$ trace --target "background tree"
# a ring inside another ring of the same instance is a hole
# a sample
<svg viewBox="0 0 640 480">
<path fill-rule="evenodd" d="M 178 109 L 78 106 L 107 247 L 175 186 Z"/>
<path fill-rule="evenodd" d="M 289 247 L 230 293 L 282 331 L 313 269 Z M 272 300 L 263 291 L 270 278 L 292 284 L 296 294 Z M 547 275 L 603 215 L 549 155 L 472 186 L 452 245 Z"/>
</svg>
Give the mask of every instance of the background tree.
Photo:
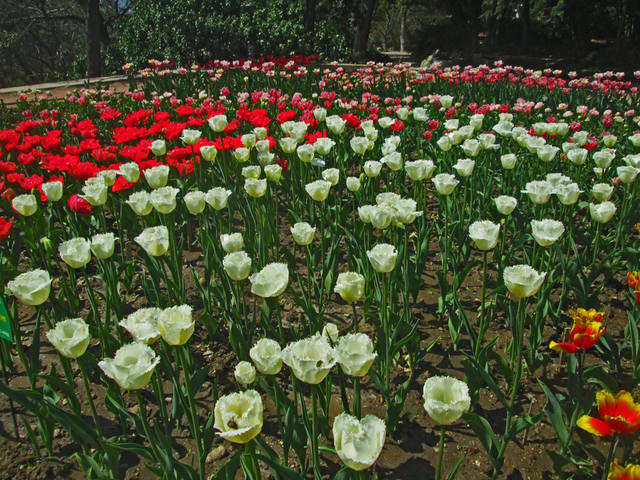
<svg viewBox="0 0 640 480">
<path fill-rule="evenodd" d="M 360 0 L 359 5 L 359 12 L 357 20 L 357 28 L 353 44 L 353 52 L 357 57 L 365 54 L 367 52 L 370 29 L 376 2 L 376 0 Z"/>
<path fill-rule="evenodd" d="M 455 62 L 486 62 L 491 58 L 520 55 L 525 63 L 551 55 L 566 57 L 564 68 L 578 68 L 586 62 L 593 68 L 631 68 L 640 61 L 640 52 L 633 47 L 640 41 L 640 0 L 251 0 L 256 9 L 250 19 L 245 0 L 20 0 L 0 0 L 3 16 L 0 20 L 0 76 L 4 85 L 34 83 L 39 81 L 119 72 L 122 64 L 131 61 L 138 66 L 146 65 L 149 58 L 174 59 L 177 63 L 202 62 L 216 58 L 246 57 L 250 35 L 257 55 L 323 54 L 328 60 L 382 59 L 370 45 L 385 50 L 409 50 L 418 62 L 439 49 L 439 57 Z"/>
</svg>

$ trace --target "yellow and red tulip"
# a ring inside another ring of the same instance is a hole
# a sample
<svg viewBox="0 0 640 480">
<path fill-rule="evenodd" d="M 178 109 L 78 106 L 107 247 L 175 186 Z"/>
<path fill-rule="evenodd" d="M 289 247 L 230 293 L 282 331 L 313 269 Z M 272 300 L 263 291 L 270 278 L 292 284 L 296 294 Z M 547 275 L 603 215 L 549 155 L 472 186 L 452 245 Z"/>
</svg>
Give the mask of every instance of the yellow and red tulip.
<svg viewBox="0 0 640 480">
<path fill-rule="evenodd" d="M 607 480 L 640 480 L 640 465 L 629 464 L 625 467 L 623 467 L 614 462 L 610 465 L 610 470 L 608 475 Z"/>
<path fill-rule="evenodd" d="M 640 271 L 628 271 L 627 274 L 628 283 L 630 288 L 634 291 L 638 305 L 640 305 Z"/>
<path fill-rule="evenodd" d="M 598 411 L 600 418 L 584 415 L 578 419 L 577 426 L 592 434 L 600 437 L 618 433 L 623 434 L 632 433 L 640 429 L 640 404 L 635 403 L 631 393 L 623 390 L 614 395 L 610 392 L 604 390 L 596 393 L 596 398 L 598 406 Z"/>
<path fill-rule="evenodd" d="M 570 334 L 569 342 L 556 342 L 552 341 L 549 346 L 553 350 L 560 351 L 564 351 L 568 353 L 574 353 L 580 350 L 591 348 L 601 338 L 605 331 L 603 320 L 604 312 L 599 312 L 594 309 L 587 310 L 579 307 L 576 311 L 568 311 L 574 322 Z"/>
</svg>

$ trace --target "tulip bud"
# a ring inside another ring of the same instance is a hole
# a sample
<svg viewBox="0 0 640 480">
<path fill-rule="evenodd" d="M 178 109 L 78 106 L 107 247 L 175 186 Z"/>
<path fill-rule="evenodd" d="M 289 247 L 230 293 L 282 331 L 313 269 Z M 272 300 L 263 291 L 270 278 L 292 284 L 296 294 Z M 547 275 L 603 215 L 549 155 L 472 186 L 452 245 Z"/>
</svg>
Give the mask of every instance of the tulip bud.
<svg viewBox="0 0 640 480">
<path fill-rule="evenodd" d="M 275 375 L 280 372 L 282 365 L 282 352 L 280 346 L 275 340 L 264 338 L 262 338 L 251 348 L 249 354 L 257 369 L 262 375 Z"/>
<path fill-rule="evenodd" d="M 234 370 L 234 376 L 236 381 L 243 386 L 246 387 L 253 383 L 255 379 L 256 373 L 256 369 L 250 362 L 246 361 L 240 361 L 236 366 Z"/>
<path fill-rule="evenodd" d="M 144 171 L 144 175 L 147 182 L 149 186 L 153 189 L 157 189 L 166 186 L 168 180 L 169 172 L 169 165 L 158 165 Z"/>
<path fill-rule="evenodd" d="M 17 196 L 13 198 L 12 202 L 12 206 L 14 210 L 18 213 L 23 216 L 31 216 L 37 211 L 38 207 L 37 201 L 35 195 L 29 194 L 23 194 Z"/>
<path fill-rule="evenodd" d="M 84 267 L 89 262 L 91 258 L 90 244 L 88 240 L 78 237 L 76 237 L 61 243 L 58 250 L 61 258 L 66 264 L 75 269 Z"/>
<path fill-rule="evenodd" d="M 111 232 L 100 234 L 94 235 L 91 239 L 90 247 L 95 256 L 101 260 L 105 260 L 109 258 L 113 255 L 115 247 L 115 235 Z"/>
<path fill-rule="evenodd" d="M 198 191 L 191 191 L 185 194 L 184 199 L 185 204 L 190 214 L 195 215 L 199 214 L 203 212 L 206 205 L 206 196 L 204 192 Z"/>
<path fill-rule="evenodd" d="M 158 139 L 153 141 L 149 148 L 154 155 L 158 157 L 164 156 L 167 152 L 167 148 L 166 143 L 164 139 Z"/>
<path fill-rule="evenodd" d="M 251 272 L 251 267 L 252 261 L 248 254 L 244 251 L 236 251 L 227 254 L 223 259 L 223 266 L 225 271 L 230 278 L 235 281 L 241 281 L 246 279 Z"/>
<path fill-rule="evenodd" d="M 157 318 L 158 330 L 167 344 L 174 346 L 184 345 L 191 337 L 194 331 L 195 322 L 192 317 L 192 308 L 188 305 L 182 305 L 178 306 L 170 307 L 160 311 Z"/>
<path fill-rule="evenodd" d="M 62 198 L 63 192 L 63 183 L 60 181 L 51 181 L 42 184 L 41 186 L 42 190 L 46 197 L 48 201 L 54 202 L 58 201 Z"/>
</svg>

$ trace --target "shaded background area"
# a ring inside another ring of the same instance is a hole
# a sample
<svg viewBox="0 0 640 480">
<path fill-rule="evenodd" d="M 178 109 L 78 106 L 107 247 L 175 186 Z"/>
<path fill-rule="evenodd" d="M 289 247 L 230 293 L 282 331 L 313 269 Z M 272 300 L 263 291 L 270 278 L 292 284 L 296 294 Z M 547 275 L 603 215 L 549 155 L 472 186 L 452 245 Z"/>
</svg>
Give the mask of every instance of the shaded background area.
<svg viewBox="0 0 640 480">
<path fill-rule="evenodd" d="M 478 63 L 500 58 L 529 66 L 553 65 L 556 59 L 567 69 L 610 69 L 634 70 L 640 66 L 640 54 L 634 47 L 640 40 L 640 1 L 634 0 L 252 0 L 0 0 L 0 87 L 120 72 L 124 63 L 132 61 L 137 68 L 146 65 L 148 59 L 172 59 L 183 65 L 215 59 L 300 54 L 322 54 L 325 59 L 348 61 L 368 59 L 389 60 L 388 52 L 409 52 L 406 58 L 418 62 L 435 53 L 437 58 L 457 62 Z"/>
</svg>

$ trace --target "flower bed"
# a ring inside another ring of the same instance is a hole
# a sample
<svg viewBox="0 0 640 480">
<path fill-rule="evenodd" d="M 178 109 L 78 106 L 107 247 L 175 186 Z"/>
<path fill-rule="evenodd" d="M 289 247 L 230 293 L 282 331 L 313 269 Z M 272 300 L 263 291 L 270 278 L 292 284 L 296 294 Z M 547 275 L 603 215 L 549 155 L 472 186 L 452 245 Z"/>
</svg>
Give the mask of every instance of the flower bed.
<svg viewBox="0 0 640 480">
<path fill-rule="evenodd" d="M 131 474 L 130 462 L 143 462 L 150 473 L 169 478 L 232 478 L 240 469 L 247 478 L 364 478 L 375 473 L 385 478 L 464 476 L 494 479 L 515 470 L 535 477 L 542 471 L 577 478 L 606 477 L 611 462 L 633 461 L 638 408 L 629 392 L 637 383 L 639 297 L 637 208 L 640 142 L 637 87 L 612 71 L 586 79 L 556 71 L 534 72 L 502 65 L 444 69 L 372 64 L 348 74 L 338 65 L 319 70 L 302 57 L 285 61 L 221 62 L 173 70 L 164 62 L 152 61 L 140 89 L 120 95 L 104 90 L 82 90 L 64 99 L 20 97 L 17 112 L 5 109 L 0 134 L 2 277 L 8 281 L 1 356 L 5 376 L 0 388 L 8 404 L 4 429 L 30 441 L 35 457 L 55 455 L 57 428 L 75 445 L 77 465 L 89 478 L 117 478 Z M 592 440 L 586 432 L 614 439 L 606 447 Z M 622 478 L 624 468 L 614 464 L 612 478 Z"/>
</svg>

